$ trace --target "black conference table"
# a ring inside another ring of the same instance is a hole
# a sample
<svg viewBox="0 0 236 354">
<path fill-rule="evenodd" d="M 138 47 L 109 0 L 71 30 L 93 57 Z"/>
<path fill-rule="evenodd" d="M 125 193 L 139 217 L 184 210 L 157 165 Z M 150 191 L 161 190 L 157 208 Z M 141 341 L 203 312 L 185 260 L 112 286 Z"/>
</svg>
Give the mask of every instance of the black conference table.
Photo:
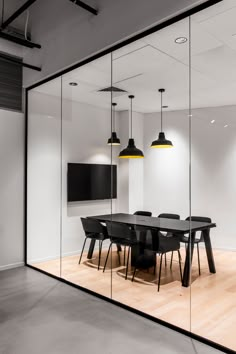
<svg viewBox="0 0 236 354">
<path fill-rule="evenodd" d="M 152 217 L 137 215 L 121 213 L 115 213 L 117 214 L 112 214 L 93 216 L 88 216 L 101 222 L 112 221 L 126 224 L 132 226 L 141 226 L 146 228 L 152 231 L 159 231 L 170 232 L 177 236 L 177 235 L 190 234 L 186 255 L 182 282 L 182 286 L 187 287 L 189 286 L 190 279 L 190 275 L 192 260 L 194 246 L 195 232 L 198 231 L 202 231 L 204 240 L 205 246 L 209 269 L 210 273 L 216 273 L 216 272 L 213 254 L 210 237 L 210 228 L 216 227 L 216 223 L 207 223 L 203 222 L 191 221 L 191 226 L 189 221 L 183 220 L 179 220 L 163 218 Z M 92 239 L 90 246 L 87 258 L 91 258 L 93 253 L 94 245 L 95 244 Z M 132 264 L 132 257 L 131 259 L 131 266 Z M 133 250 L 131 250 L 132 255 Z"/>
</svg>

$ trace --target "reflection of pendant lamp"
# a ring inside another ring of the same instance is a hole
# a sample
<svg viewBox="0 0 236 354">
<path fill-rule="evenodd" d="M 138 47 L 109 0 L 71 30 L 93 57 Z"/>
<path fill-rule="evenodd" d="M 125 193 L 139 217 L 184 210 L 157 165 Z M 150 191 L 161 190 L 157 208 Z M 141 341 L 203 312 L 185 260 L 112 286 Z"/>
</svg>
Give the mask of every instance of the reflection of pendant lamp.
<svg viewBox="0 0 236 354">
<path fill-rule="evenodd" d="M 134 97 L 135 96 L 131 95 L 128 97 L 130 98 L 131 106 L 131 111 L 130 109 L 131 115 L 131 138 L 129 138 L 128 145 L 127 147 L 120 152 L 119 157 L 120 158 L 143 158 L 144 156 L 142 151 L 136 148 L 134 139 L 132 137 L 132 100 Z"/>
<path fill-rule="evenodd" d="M 120 140 L 117 136 L 117 135 L 115 131 L 115 106 L 118 104 L 116 103 L 112 103 L 113 108 L 113 112 L 112 116 L 113 120 L 113 129 L 114 131 L 112 133 L 111 138 L 109 138 L 107 144 L 109 145 L 116 146 L 120 145 Z"/>
<path fill-rule="evenodd" d="M 173 145 L 171 141 L 166 139 L 165 137 L 165 133 L 162 130 L 162 119 L 163 121 L 162 112 L 163 107 L 162 104 L 162 95 L 164 91 L 165 93 L 165 89 L 159 89 L 159 91 L 161 94 L 161 132 L 159 134 L 158 139 L 152 142 L 151 147 L 154 148 L 169 148 L 173 147 Z"/>
</svg>

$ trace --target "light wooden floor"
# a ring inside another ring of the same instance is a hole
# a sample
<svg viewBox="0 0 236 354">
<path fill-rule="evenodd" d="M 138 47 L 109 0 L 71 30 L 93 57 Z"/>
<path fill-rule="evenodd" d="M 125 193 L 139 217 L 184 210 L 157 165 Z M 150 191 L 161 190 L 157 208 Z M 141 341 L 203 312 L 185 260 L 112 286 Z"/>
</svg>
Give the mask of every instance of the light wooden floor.
<svg viewBox="0 0 236 354">
<path fill-rule="evenodd" d="M 204 249 L 200 249 L 201 269 L 201 276 L 198 275 L 198 271 L 196 254 L 194 255 L 192 273 L 192 286 L 188 288 L 181 287 L 177 257 L 175 253 L 172 272 L 169 267 L 171 257 L 168 256 L 167 267 L 163 266 L 160 293 L 157 292 L 157 275 L 153 275 L 153 268 L 148 271 L 140 271 L 136 274 L 135 281 L 131 282 L 132 272 L 130 268 L 128 280 L 124 279 L 123 253 L 121 253 L 121 267 L 119 264 L 116 249 L 114 246 L 113 251 L 104 274 L 102 270 L 107 250 L 103 250 L 100 271 L 97 271 L 97 255 L 95 251 L 93 259 L 87 260 L 85 252 L 80 266 L 78 263 L 79 255 L 61 258 L 61 277 L 101 294 L 132 307 L 187 330 L 232 349 L 236 351 L 236 338 L 235 334 L 236 322 L 236 252 L 214 250 L 214 254 L 217 274 L 210 274 Z M 60 260 L 53 260 L 47 262 L 34 264 L 34 266 L 60 277 Z M 181 249 L 181 254 L 184 261 L 185 250 Z"/>
</svg>

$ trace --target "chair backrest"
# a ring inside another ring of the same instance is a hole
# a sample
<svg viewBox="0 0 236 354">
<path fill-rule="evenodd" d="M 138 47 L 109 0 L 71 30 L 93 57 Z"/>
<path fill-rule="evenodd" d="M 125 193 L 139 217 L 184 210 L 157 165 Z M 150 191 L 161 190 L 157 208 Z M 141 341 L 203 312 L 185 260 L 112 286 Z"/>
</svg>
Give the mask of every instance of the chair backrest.
<svg viewBox="0 0 236 354">
<path fill-rule="evenodd" d="M 212 222 L 211 218 L 207 217 L 197 216 L 191 216 L 190 218 L 190 216 L 186 218 L 186 221 L 189 221 L 191 217 L 191 221 L 196 221 L 210 223 Z"/>
<path fill-rule="evenodd" d="M 133 234 L 131 230 L 126 224 L 114 222 L 109 222 L 107 221 L 106 223 L 108 234 L 111 238 L 130 239 L 131 239 Z"/>
<path fill-rule="evenodd" d="M 190 218 L 190 216 L 188 217 L 184 220 L 189 221 L 190 221 L 190 219 L 191 217 L 191 221 L 195 221 L 209 223 L 213 222 L 210 220 L 212 219 L 208 217 L 196 216 L 191 216 Z M 200 242 L 203 241 L 203 233 L 204 232 L 200 231 L 200 239 L 199 237 L 197 238 Z M 207 229 L 210 230 L 210 229 L 211 228 Z M 195 233 L 196 235 L 196 232 Z"/>
<path fill-rule="evenodd" d="M 104 229 L 103 228 L 103 227 L 99 221 L 95 219 L 87 218 L 81 218 L 81 220 L 85 234 L 87 235 L 90 234 L 103 234 Z"/>
<path fill-rule="evenodd" d="M 180 215 L 176 214 L 166 213 L 162 213 L 158 215 L 159 218 L 163 218 L 174 219 L 178 220 L 180 219 Z"/>
<path fill-rule="evenodd" d="M 152 216 L 152 212 L 146 211 L 136 211 L 133 215 L 150 216 L 148 217 L 151 217 Z"/>
</svg>

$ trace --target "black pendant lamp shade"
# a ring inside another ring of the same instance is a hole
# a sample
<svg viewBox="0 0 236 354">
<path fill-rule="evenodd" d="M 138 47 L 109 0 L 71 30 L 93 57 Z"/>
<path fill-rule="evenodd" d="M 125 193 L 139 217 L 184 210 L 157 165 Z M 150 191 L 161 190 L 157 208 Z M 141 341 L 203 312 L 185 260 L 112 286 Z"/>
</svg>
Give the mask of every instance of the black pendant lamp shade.
<svg viewBox="0 0 236 354">
<path fill-rule="evenodd" d="M 144 157 L 143 153 L 140 149 L 136 148 L 134 139 L 132 138 L 130 138 L 128 142 L 128 146 L 120 152 L 119 157 L 120 158 L 142 158 Z"/>
<path fill-rule="evenodd" d="M 117 136 L 116 132 L 114 131 L 113 131 L 110 138 L 108 140 L 107 144 L 109 145 L 116 146 L 120 145 L 120 140 Z M 112 103 L 113 109 L 113 128 L 115 131 L 115 106 L 118 104 L 116 103 Z"/>
<path fill-rule="evenodd" d="M 120 152 L 119 157 L 120 158 L 129 158 L 127 159 L 134 158 L 144 158 L 143 152 L 140 149 L 136 148 L 134 139 L 132 137 L 132 99 L 135 97 L 132 95 L 129 96 L 131 103 L 131 138 L 129 138 L 128 145 L 127 147 Z"/>
<path fill-rule="evenodd" d="M 163 107 L 162 102 L 162 95 L 164 91 L 165 93 L 165 89 L 159 89 L 159 91 L 161 94 L 161 132 L 159 134 L 158 139 L 152 142 L 151 147 L 154 148 L 169 148 L 173 147 L 173 145 L 171 141 L 166 139 L 165 137 L 165 133 L 162 130 L 162 124 L 163 116 L 162 111 Z"/>
</svg>

